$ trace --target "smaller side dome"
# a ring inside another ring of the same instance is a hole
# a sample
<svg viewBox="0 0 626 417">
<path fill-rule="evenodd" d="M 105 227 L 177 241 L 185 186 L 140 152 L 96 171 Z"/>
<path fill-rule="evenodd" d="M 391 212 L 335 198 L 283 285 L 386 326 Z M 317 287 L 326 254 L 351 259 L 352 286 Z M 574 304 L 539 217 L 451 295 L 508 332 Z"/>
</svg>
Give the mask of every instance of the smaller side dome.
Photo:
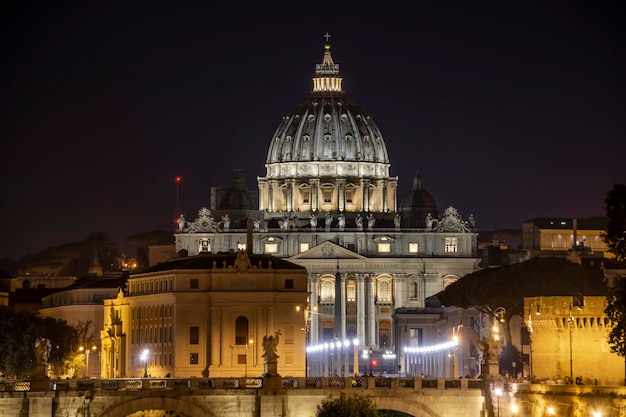
<svg viewBox="0 0 626 417">
<path fill-rule="evenodd" d="M 432 217 L 437 218 L 438 214 L 437 206 L 434 197 L 427 191 L 423 189 L 421 176 L 418 172 L 414 178 L 412 188 L 403 198 L 400 206 L 400 210 L 402 214 L 402 227 L 415 228 L 425 228 L 425 220 L 429 213 Z"/>
<path fill-rule="evenodd" d="M 244 174 L 242 169 L 237 169 L 232 171 L 231 182 L 228 186 L 222 186 L 217 189 L 215 196 L 217 200 L 216 205 L 217 210 L 257 210 L 257 201 L 256 196 L 251 193 L 247 188 Z"/>
</svg>

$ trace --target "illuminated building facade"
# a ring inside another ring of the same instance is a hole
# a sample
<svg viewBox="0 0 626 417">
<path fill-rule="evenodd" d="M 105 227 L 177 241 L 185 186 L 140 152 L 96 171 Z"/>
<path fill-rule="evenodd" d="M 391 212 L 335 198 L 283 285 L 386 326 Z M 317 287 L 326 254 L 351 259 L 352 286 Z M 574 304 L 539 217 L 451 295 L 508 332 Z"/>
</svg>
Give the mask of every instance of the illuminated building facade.
<svg viewBox="0 0 626 417">
<path fill-rule="evenodd" d="M 281 332 L 278 347 L 278 369 L 282 375 L 303 376 L 306 365 L 304 320 L 297 308 L 305 306 L 307 299 L 307 274 L 304 268 L 284 260 L 265 255 L 249 255 L 243 251 L 236 254 L 202 254 L 198 256 L 181 258 L 159 264 L 131 277 L 128 281 L 126 293 L 120 291 L 116 297 L 104 301 L 104 325 L 101 334 L 102 378 L 142 377 L 145 372 L 154 377 L 181 377 L 209 375 L 213 377 L 241 377 L 246 375 L 257 377 L 264 373 L 263 338 Z"/>
<path fill-rule="evenodd" d="M 398 204 L 397 191 L 398 178 L 391 175 L 387 149 L 381 133 L 371 117 L 346 97 L 337 65 L 332 58 L 329 45 L 325 43 L 322 62 L 316 65 L 311 95 L 282 120 L 271 138 L 265 164 L 266 174 L 257 178 L 258 188 L 258 205 L 250 210 L 250 199 L 243 198 L 241 186 L 237 187 L 239 205 L 228 207 L 227 189 L 213 189 L 218 202 L 199 210 L 195 219 L 180 217 L 175 237 L 177 256 L 194 256 L 204 253 L 226 253 L 245 248 L 254 254 L 264 254 L 285 259 L 307 268 L 309 301 L 305 311 L 309 345 L 359 340 L 358 351 L 397 352 L 393 311 L 400 308 L 423 308 L 426 298 L 442 290 L 445 286 L 478 268 L 476 225 L 472 214 L 465 220 L 453 206 L 439 212 L 433 197 L 423 188 L 421 174 L 414 176 L 412 189 Z M 351 364 L 349 373 L 355 372 Z"/>
</svg>

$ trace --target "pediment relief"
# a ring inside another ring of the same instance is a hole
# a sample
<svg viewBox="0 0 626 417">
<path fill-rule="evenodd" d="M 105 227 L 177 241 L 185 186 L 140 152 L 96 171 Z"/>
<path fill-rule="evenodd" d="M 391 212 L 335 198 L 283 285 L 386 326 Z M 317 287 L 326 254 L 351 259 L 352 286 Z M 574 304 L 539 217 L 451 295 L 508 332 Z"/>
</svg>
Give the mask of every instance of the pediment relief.
<svg viewBox="0 0 626 417">
<path fill-rule="evenodd" d="M 392 237 L 387 235 L 378 235 L 380 236 L 375 236 L 372 240 L 373 242 L 378 243 L 392 243 L 396 240 Z"/>
<path fill-rule="evenodd" d="M 330 241 L 326 241 L 303 252 L 293 256 L 289 260 L 304 259 L 366 259 L 365 257 L 354 252 L 346 248 L 336 244 Z"/>
</svg>

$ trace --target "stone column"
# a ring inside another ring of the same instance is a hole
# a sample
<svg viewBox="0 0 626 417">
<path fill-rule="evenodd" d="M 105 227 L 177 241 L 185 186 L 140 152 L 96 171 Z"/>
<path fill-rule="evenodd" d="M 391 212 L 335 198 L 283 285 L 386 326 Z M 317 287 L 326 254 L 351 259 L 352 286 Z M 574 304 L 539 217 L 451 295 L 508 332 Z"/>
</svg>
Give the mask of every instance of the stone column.
<svg viewBox="0 0 626 417">
<path fill-rule="evenodd" d="M 344 178 L 340 178 L 336 180 L 337 191 L 338 193 L 338 210 L 342 213 L 345 209 L 345 191 L 346 179 Z"/>
<path fill-rule="evenodd" d="M 211 307 L 211 336 L 210 341 L 211 345 L 210 354 L 209 373 L 211 365 L 216 367 L 221 365 L 221 333 L 219 329 L 221 329 L 221 310 L 216 307 Z"/>
<path fill-rule="evenodd" d="M 320 180 L 318 179 L 310 179 L 309 181 L 311 188 L 311 212 L 315 212 L 319 210 L 319 188 Z"/>
<path fill-rule="evenodd" d="M 267 194 L 268 196 L 268 205 L 267 210 L 268 208 L 269 212 L 273 212 L 275 211 L 274 190 L 274 185 L 275 181 L 269 181 L 268 184 Z"/>
<path fill-rule="evenodd" d="M 310 316 L 309 335 L 310 344 L 315 346 L 318 342 L 319 338 L 319 325 L 318 302 L 318 280 L 319 276 L 316 274 L 309 274 L 310 290 L 310 308 L 311 312 Z"/>
<path fill-rule="evenodd" d="M 365 278 L 363 274 L 356 274 L 357 286 L 357 336 L 361 344 L 361 345 L 365 345 L 366 341 L 365 336 L 365 318 L 366 314 L 365 303 Z"/>
<path fill-rule="evenodd" d="M 388 183 L 386 180 L 382 180 L 381 182 L 380 180 L 381 186 L 382 210 L 384 212 L 388 212 L 389 209 L 388 204 L 387 191 Z"/>
<path fill-rule="evenodd" d="M 286 209 L 289 213 L 290 212 L 294 210 L 294 188 L 295 180 L 293 179 L 287 179 L 286 181 L 285 179 L 286 188 L 285 192 L 286 200 Z"/>
<path fill-rule="evenodd" d="M 376 281 L 375 276 L 369 274 L 368 278 L 368 318 L 367 322 L 368 326 L 367 342 L 367 346 L 376 346 L 376 306 L 375 302 L 376 286 Z"/>
<path fill-rule="evenodd" d="M 362 181 L 361 179 L 362 193 L 362 211 L 365 212 L 369 212 L 370 208 L 369 195 L 369 190 L 370 180 L 368 179 L 363 179 Z"/>
</svg>

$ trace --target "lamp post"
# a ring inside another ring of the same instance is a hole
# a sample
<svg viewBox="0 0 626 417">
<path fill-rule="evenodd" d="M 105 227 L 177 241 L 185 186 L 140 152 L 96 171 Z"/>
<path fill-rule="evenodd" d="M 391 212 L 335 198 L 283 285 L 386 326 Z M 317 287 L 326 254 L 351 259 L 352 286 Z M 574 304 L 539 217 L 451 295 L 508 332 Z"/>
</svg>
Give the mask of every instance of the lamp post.
<svg viewBox="0 0 626 417">
<path fill-rule="evenodd" d="M 369 369 L 370 367 L 369 375 L 370 377 L 373 376 L 372 369 L 372 360 L 373 350 L 370 346 L 368 353 L 369 351 L 369 357 L 368 355 L 369 363 Z"/>
<path fill-rule="evenodd" d="M 84 352 L 86 357 L 86 370 L 85 374 L 88 378 L 89 376 L 89 362 L 90 352 L 93 351 L 95 352 L 97 350 L 97 346 L 93 345 L 90 350 L 81 345 L 78 350 L 82 353 Z"/>
<path fill-rule="evenodd" d="M 358 351 L 359 341 L 356 337 L 352 342 L 353 344 L 353 371 L 355 376 L 358 376 L 359 372 Z"/>
<path fill-rule="evenodd" d="M 496 388 L 495 392 L 497 399 L 497 416 L 500 417 L 500 396 L 502 395 L 502 391 L 500 388 Z"/>
<path fill-rule="evenodd" d="M 141 359 L 144 363 L 144 373 L 143 377 L 146 378 L 148 377 L 147 368 L 147 363 L 149 352 L 149 350 L 148 349 L 144 349 L 141 355 Z"/>
<path fill-rule="evenodd" d="M 248 374 L 248 351 L 249 345 L 253 344 L 254 342 L 252 338 L 251 338 L 247 341 L 246 345 L 246 349 L 245 366 L 245 376 L 247 380 Z"/>
<path fill-rule="evenodd" d="M 303 329 L 305 333 L 305 377 L 308 376 L 308 355 L 309 351 L 308 347 L 309 343 L 309 322 L 311 317 L 309 308 L 300 304 L 296 305 L 296 312 L 299 312 L 302 308 L 303 312 L 304 325 Z"/>
</svg>

